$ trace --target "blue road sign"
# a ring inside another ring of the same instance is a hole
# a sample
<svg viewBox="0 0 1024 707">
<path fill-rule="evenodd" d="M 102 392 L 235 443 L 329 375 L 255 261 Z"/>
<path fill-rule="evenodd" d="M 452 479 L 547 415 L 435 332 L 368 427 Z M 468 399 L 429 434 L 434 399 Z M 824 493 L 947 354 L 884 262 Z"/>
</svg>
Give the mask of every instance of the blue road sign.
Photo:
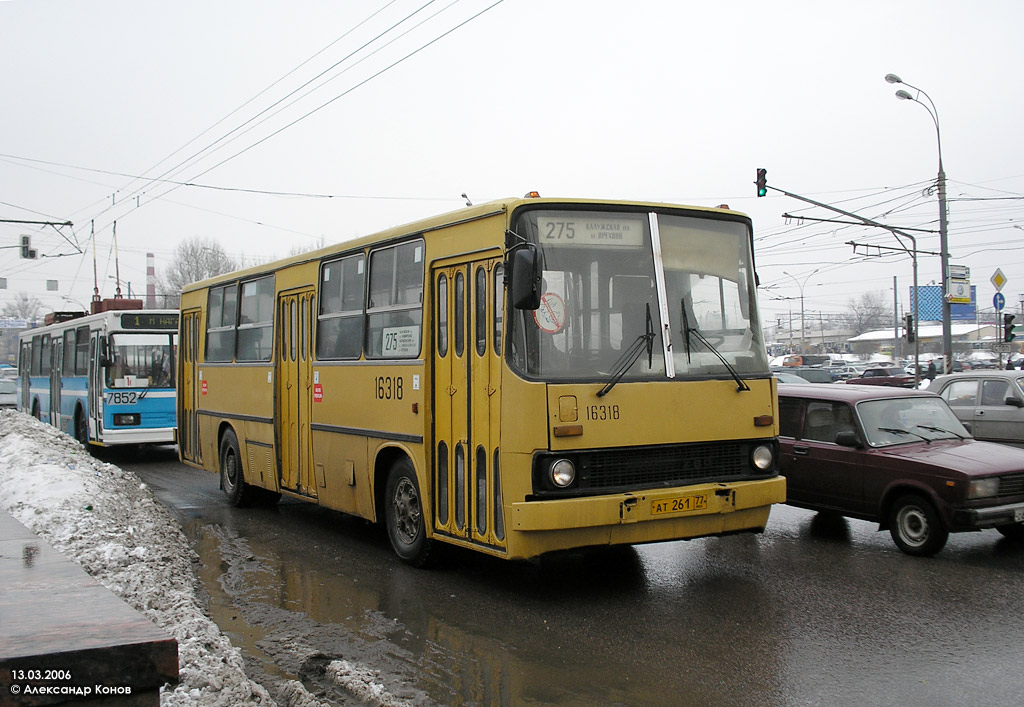
<svg viewBox="0 0 1024 707">
<path fill-rule="evenodd" d="M 996 312 L 998 312 L 1003 310 L 1005 303 L 1005 297 L 1001 292 L 997 292 L 993 298 L 993 304 Z"/>
</svg>

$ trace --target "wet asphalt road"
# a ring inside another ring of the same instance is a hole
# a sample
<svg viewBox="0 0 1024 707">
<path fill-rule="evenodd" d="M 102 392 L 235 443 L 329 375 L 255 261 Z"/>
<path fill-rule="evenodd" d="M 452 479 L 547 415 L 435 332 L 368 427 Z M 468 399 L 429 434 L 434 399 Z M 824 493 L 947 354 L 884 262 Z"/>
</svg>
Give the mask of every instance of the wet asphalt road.
<svg viewBox="0 0 1024 707">
<path fill-rule="evenodd" d="M 245 653 L 250 674 L 277 695 L 285 680 L 298 679 L 314 694 L 339 704 L 361 704 L 323 675 L 327 662 L 339 659 L 375 670 L 391 695 L 417 704 L 828 705 L 1013 705 L 1024 703 L 1024 548 L 993 531 L 953 535 L 944 551 L 930 560 L 905 556 L 873 525 L 777 505 L 765 534 L 715 538 L 561 556 L 536 563 L 508 563 L 462 551 L 446 551 L 439 567 L 427 571 L 408 568 L 393 556 L 383 531 L 362 521 L 287 499 L 273 509 L 232 509 L 222 500 L 215 475 L 178 464 L 172 447 L 111 461 L 138 473 L 177 516 L 200 556 L 199 575 L 208 593 L 211 616 Z"/>
</svg>

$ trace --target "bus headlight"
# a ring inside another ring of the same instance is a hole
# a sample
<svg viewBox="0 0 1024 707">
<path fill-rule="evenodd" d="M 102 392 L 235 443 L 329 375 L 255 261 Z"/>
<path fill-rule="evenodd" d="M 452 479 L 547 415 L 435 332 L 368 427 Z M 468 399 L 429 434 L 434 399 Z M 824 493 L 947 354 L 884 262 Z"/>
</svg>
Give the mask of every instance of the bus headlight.
<svg viewBox="0 0 1024 707">
<path fill-rule="evenodd" d="M 773 454 L 771 448 L 765 445 L 760 445 L 753 450 L 751 460 L 754 467 L 762 471 L 766 471 L 772 468 L 773 460 Z"/>
<path fill-rule="evenodd" d="M 132 413 L 130 414 L 115 414 L 113 417 L 114 424 L 120 426 L 136 426 L 141 424 L 140 415 L 137 413 Z"/>
<path fill-rule="evenodd" d="M 986 478 L 970 481 L 968 485 L 967 497 L 970 499 L 982 498 L 996 496 L 999 488 L 999 478 Z"/>
<path fill-rule="evenodd" d="M 572 462 L 567 459 L 559 459 L 551 464 L 549 471 L 549 477 L 553 485 L 560 488 L 565 488 L 572 484 L 575 479 L 575 468 Z"/>
</svg>

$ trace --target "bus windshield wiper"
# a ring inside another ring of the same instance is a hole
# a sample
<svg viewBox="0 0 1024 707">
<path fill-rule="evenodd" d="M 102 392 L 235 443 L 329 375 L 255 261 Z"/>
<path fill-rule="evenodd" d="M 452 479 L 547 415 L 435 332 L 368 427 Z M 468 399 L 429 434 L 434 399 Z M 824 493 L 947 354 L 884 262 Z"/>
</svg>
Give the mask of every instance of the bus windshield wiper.
<svg viewBox="0 0 1024 707">
<path fill-rule="evenodd" d="M 710 351 L 720 360 L 737 383 L 737 392 L 750 391 L 749 387 L 735 369 L 717 349 L 699 330 L 697 326 L 690 326 L 684 298 L 681 302 L 681 306 L 684 340 L 687 356 L 687 362 L 690 363 L 691 340 L 690 335 L 692 334 Z"/>
<path fill-rule="evenodd" d="M 646 320 L 645 333 L 639 335 L 634 341 L 620 356 L 614 365 L 610 380 L 606 384 L 596 395 L 601 398 L 608 393 L 634 364 L 646 349 L 648 357 L 648 368 L 652 368 L 653 358 L 653 342 L 655 335 L 649 303 L 646 304 Z"/>
</svg>

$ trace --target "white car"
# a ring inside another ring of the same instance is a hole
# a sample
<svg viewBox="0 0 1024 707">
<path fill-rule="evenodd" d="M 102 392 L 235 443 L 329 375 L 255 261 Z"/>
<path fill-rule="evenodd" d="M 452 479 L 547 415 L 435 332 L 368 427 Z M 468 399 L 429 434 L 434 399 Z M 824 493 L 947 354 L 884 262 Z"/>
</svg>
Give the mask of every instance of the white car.
<svg viewBox="0 0 1024 707">
<path fill-rule="evenodd" d="M 0 378 L 0 408 L 17 408 L 17 385 L 15 379 L 5 378 Z"/>
</svg>

